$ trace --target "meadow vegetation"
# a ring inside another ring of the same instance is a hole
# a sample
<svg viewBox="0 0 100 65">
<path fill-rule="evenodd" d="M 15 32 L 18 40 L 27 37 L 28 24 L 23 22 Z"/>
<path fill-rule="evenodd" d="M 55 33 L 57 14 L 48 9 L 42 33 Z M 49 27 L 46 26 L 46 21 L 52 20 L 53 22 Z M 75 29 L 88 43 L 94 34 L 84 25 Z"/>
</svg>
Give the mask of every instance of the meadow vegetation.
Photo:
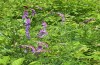
<svg viewBox="0 0 100 65">
<path fill-rule="evenodd" d="M 100 65 L 100 0 L 0 0 L 0 65 Z"/>
</svg>

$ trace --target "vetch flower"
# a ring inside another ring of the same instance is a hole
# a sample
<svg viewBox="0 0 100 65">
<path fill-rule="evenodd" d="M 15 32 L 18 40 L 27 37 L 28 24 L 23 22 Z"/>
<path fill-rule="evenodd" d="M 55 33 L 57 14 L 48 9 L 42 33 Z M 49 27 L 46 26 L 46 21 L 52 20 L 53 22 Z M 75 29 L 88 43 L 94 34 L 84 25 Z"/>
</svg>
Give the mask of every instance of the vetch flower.
<svg viewBox="0 0 100 65">
<path fill-rule="evenodd" d="M 28 39 L 30 39 L 30 35 L 29 32 L 31 20 L 28 18 L 26 18 L 25 27 L 26 25 L 26 35 Z"/>
<path fill-rule="evenodd" d="M 38 53 L 42 51 L 43 49 L 43 47 L 42 46 L 38 46 L 38 49 L 37 47 L 36 52 L 38 52 Z"/>
<path fill-rule="evenodd" d="M 21 46 L 19 47 L 24 49 L 24 53 L 27 53 L 31 51 L 32 53 L 39 54 L 41 52 L 49 52 L 43 48 L 45 47 L 48 48 L 48 44 L 43 42 L 37 42 L 38 46 L 36 49 L 34 46 L 30 45 L 19 45 Z"/>
<path fill-rule="evenodd" d="M 46 48 L 48 48 L 48 44 L 47 44 L 43 42 L 37 42 L 38 46 L 37 50 L 36 48 L 37 52 L 36 50 L 37 53 L 43 52 L 47 52 L 47 50 L 43 49 L 45 45 Z"/>
<path fill-rule="evenodd" d="M 48 34 L 45 29 L 44 29 L 40 30 L 40 31 L 38 35 L 39 38 L 43 38 L 44 36 Z"/>
<path fill-rule="evenodd" d="M 43 49 L 42 46 L 38 46 L 37 50 Z"/>
<path fill-rule="evenodd" d="M 26 49 L 24 51 L 26 54 L 29 50 L 30 48 L 31 50 L 31 52 L 34 53 L 36 52 L 36 50 L 34 46 L 28 45 L 21 45 L 20 47 Z"/>
<path fill-rule="evenodd" d="M 24 11 L 22 18 L 22 19 L 26 19 L 27 16 L 28 18 L 28 11 Z"/>
<path fill-rule="evenodd" d="M 58 12 L 57 14 L 62 18 L 62 22 L 66 21 L 65 20 L 65 18 L 64 14 Z"/>
<path fill-rule="evenodd" d="M 44 47 L 48 48 L 48 44 L 43 42 L 38 41 L 38 43 L 37 41 L 38 46 L 46 46 Z"/>
<path fill-rule="evenodd" d="M 38 37 L 41 38 L 42 38 L 46 35 L 48 34 L 46 30 L 47 24 L 44 20 L 42 23 L 43 29 L 42 28 L 38 34 Z"/>
<path fill-rule="evenodd" d="M 45 29 L 47 27 L 47 23 L 44 21 L 43 20 L 42 25 Z"/>
<path fill-rule="evenodd" d="M 38 53 L 43 52 L 47 52 L 47 50 L 43 49 L 38 47 L 37 51 L 36 52 Z"/>
<path fill-rule="evenodd" d="M 26 20 L 25 24 L 26 26 L 30 26 L 31 21 L 30 18 L 27 17 Z"/>
<path fill-rule="evenodd" d="M 29 46 L 30 49 L 31 47 L 32 52 L 35 53 L 36 51 L 36 50 L 33 46 Z"/>
<path fill-rule="evenodd" d="M 32 11 L 32 15 L 33 17 L 36 13 L 37 12 L 33 9 L 31 9 Z"/>
</svg>

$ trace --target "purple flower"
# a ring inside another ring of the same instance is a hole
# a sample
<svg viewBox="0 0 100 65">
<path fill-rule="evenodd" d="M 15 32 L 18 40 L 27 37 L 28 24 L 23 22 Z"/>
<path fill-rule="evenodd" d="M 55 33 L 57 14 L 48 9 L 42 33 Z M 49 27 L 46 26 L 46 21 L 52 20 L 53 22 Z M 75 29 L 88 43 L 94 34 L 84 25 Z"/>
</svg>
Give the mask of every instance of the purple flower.
<svg viewBox="0 0 100 65">
<path fill-rule="evenodd" d="M 44 29 L 40 30 L 40 31 L 38 35 L 39 38 L 43 38 L 44 36 L 48 34 L 45 29 Z"/>
<path fill-rule="evenodd" d="M 38 35 L 39 38 L 42 38 L 49 33 L 46 32 L 47 23 L 43 21 L 42 23 L 43 29 L 41 29 Z"/>
<path fill-rule="evenodd" d="M 36 51 L 35 47 L 30 45 L 21 45 L 21 48 L 25 48 L 24 52 L 25 52 L 29 51 L 30 48 L 33 53 L 37 52 Z M 29 49 L 27 49 L 28 47 Z"/>
<path fill-rule="evenodd" d="M 30 25 L 31 21 L 29 18 L 26 18 L 26 20 L 25 25 L 28 26 Z"/>
<path fill-rule="evenodd" d="M 30 49 L 31 47 L 32 52 L 35 53 L 36 51 L 36 50 L 33 46 L 29 46 Z"/>
<path fill-rule="evenodd" d="M 29 40 L 30 38 L 29 30 L 28 29 L 27 31 L 28 27 L 26 27 L 26 35 Z"/>
<path fill-rule="evenodd" d="M 28 18 L 27 18 L 25 23 L 26 29 L 26 35 L 28 39 L 30 39 L 30 35 L 29 32 L 31 20 Z"/>
<path fill-rule="evenodd" d="M 43 52 L 47 52 L 47 50 L 43 49 L 43 47 L 42 46 L 38 46 L 38 48 L 36 50 L 37 53 Z"/>
<path fill-rule="evenodd" d="M 66 21 L 65 20 L 65 18 L 64 14 L 58 12 L 57 14 L 62 18 L 62 22 Z"/>
<path fill-rule="evenodd" d="M 22 19 L 26 19 L 27 16 L 28 18 L 28 11 L 24 11 L 22 18 Z"/>
<path fill-rule="evenodd" d="M 44 21 L 43 20 L 42 25 L 45 29 L 47 27 L 47 23 Z"/>
<path fill-rule="evenodd" d="M 33 17 L 36 13 L 37 12 L 33 9 L 31 9 L 32 11 L 32 15 Z"/>
<path fill-rule="evenodd" d="M 37 50 L 42 49 L 43 49 L 42 46 L 38 46 Z"/>
<path fill-rule="evenodd" d="M 43 52 L 47 52 L 47 50 L 43 49 L 43 45 L 44 46 L 47 48 L 48 48 L 48 44 L 47 44 L 43 42 L 36 42 L 38 43 L 38 47 L 36 49 L 34 46 L 30 45 L 22 45 L 19 47 L 24 49 L 24 53 L 26 53 L 30 51 L 30 49 L 32 53 L 38 53 Z"/>
</svg>

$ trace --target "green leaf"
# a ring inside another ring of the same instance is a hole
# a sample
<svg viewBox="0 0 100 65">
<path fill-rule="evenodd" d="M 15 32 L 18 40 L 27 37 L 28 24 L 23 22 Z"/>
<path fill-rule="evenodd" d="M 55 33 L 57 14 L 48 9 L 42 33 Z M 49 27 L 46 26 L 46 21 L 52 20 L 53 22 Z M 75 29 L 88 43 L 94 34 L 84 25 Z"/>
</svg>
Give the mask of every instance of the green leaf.
<svg viewBox="0 0 100 65">
<path fill-rule="evenodd" d="M 0 64 L 7 65 L 8 61 L 9 63 L 10 57 L 8 56 L 3 56 L 2 60 L 1 58 L 0 60 Z"/>
<path fill-rule="evenodd" d="M 40 62 L 36 61 L 35 61 L 33 62 L 32 62 L 29 64 L 27 65 L 41 65 Z"/>
<path fill-rule="evenodd" d="M 24 59 L 25 58 L 20 58 L 16 60 L 10 65 L 21 65 L 23 63 Z"/>
<path fill-rule="evenodd" d="M 21 35 L 25 34 L 25 30 L 24 29 L 20 29 L 19 31 L 18 29 L 18 33 Z"/>
<path fill-rule="evenodd" d="M 10 2 L 14 2 L 14 0 L 9 0 Z"/>
</svg>

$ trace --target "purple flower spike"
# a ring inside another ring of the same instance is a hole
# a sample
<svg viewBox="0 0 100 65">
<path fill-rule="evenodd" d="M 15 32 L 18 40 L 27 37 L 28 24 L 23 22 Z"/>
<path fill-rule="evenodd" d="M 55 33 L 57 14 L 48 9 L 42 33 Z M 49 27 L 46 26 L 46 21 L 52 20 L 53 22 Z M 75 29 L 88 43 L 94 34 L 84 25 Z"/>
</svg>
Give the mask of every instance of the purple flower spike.
<svg viewBox="0 0 100 65">
<path fill-rule="evenodd" d="M 31 9 L 32 11 L 32 15 L 33 17 L 36 13 L 37 12 L 33 9 Z"/>
<path fill-rule="evenodd" d="M 28 18 L 27 18 L 25 23 L 26 27 L 26 35 L 28 39 L 30 39 L 30 35 L 29 32 L 31 20 Z"/>
<path fill-rule="evenodd" d="M 27 17 L 25 24 L 27 26 L 29 26 L 31 22 L 32 21 L 28 18 Z"/>
<path fill-rule="evenodd" d="M 22 19 L 26 19 L 28 16 L 28 11 L 24 11 L 22 18 Z"/>
<path fill-rule="evenodd" d="M 26 35 L 29 40 L 30 38 L 30 36 L 29 31 L 26 30 Z"/>
<path fill-rule="evenodd" d="M 45 29 L 47 27 L 47 23 L 43 21 L 42 24 L 42 25 Z"/>
<path fill-rule="evenodd" d="M 44 29 L 40 30 L 40 31 L 38 35 L 39 38 L 43 38 L 44 36 L 48 34 L 45 29 Z"/>
</svg>

